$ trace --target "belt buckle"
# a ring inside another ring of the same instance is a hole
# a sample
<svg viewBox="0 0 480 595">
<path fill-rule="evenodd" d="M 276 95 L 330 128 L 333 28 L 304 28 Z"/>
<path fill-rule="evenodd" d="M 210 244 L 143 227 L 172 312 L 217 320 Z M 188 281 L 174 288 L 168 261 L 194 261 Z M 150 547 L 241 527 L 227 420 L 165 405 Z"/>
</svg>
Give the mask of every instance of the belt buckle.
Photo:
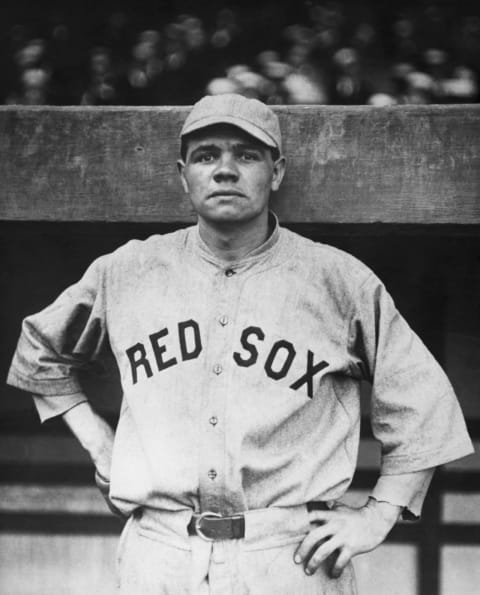
<svg viewBox="0 0 480 595">
<path fill-rule="evenodd" d="M 208 542 L 214 541 L 214 539 L 207 536 L 202 532 L 201 524 L 204 518 L 222 518 L 221 514 L 208 511 L 200 513 L 195 520 L 195 529 L 197 534 L 204 540 Z"/>
</svg>

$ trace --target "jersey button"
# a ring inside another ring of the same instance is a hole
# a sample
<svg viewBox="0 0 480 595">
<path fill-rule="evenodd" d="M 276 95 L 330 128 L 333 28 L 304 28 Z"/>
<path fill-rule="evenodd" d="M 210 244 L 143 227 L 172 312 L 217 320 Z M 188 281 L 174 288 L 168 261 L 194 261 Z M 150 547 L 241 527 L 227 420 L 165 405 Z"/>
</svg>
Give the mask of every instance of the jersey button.
<svg viewBox="0 0 480 595">
<path fill-rule="evenodd" d="M 233 269 L 229 268 L 225 270 L 225 275 L 228 277 L 234 276 L 235 272 Z"/>
<path fill-rule="evenodd" d="M 223 368 L 221 364 L 215 364 L 213 368 L 213 372 L 217 375 L 221 374 L 223 370 Z"/>
<path fill-rule="evenodd" d="M 218 422 L 218 418 L 216 416 L 212 416 L 209 420 L 209 422 L 212 426 L 216 426 Z"/>
<path fill-rule="evenodd" d="M 227 325 L 229 321 L 228 316 L 224 315 L 223 315 L 219 318 L 219 322 L 221 326 L 225 326 Z"/>
<path fill-rule="evenodd" d="M 213 481 L 217 476 L 217 472 L 213 469 L 212 469 L 208 471 L 208 475 L 209 479 Z"/>
</svg>

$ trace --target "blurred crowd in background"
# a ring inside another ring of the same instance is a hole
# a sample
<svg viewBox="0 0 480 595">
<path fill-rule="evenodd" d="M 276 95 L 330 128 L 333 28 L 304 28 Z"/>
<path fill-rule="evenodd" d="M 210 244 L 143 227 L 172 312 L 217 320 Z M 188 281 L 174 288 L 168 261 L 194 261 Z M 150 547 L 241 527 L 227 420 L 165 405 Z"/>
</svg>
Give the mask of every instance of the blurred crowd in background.
<svg viewBox="0 0 480 595">
<path fill-rule="evenodd" d="M 478 102 L 480 66 L 480 7 L 474 2 L 379 0 L 356 1 L 314 0 L 208 2 L 120 0 L 91 3 L 48 0 L 4 2 L 1 18 L 0 99 L 3 104 L 51 105 L 189 105 L 206 93 L 238 92 L 274 104 L 364 104 L 377 105 Z"/>
</svg>

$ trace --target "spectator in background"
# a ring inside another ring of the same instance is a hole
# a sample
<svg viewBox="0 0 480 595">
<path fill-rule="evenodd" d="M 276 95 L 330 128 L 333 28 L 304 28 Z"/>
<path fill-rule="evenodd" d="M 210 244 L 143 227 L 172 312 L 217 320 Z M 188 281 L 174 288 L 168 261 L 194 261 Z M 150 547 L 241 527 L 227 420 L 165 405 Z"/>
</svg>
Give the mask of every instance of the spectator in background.
<svg viewBox="0 0 480 595">
<path fill-rule="evenodd" d="M 122 94 L 120 88 L 119 78 L 115 72 L 111 58 L 110 53 L 106 48 L 98 47 L 91 50 L 89 69 L 89 78 L 86 90 L 82 95 L 80 103 L 83 105 L 115 105 L 121 103 Z"/>
<path fill-rule="evenodd" d="M 46 56 L 46 42 L 42 39 L 32 39 L 15 53 L 14 60 L 17 73 L 17 87 L 10 92 L 6 100 L 7 104 L 39 105 L 48 103 L 50 98 L 50 89 L 49 85 L 51 76 L 51 68 Z"/>
<path fill-rule="evenodd" d="M 152 89 L 155 83 L 165 70 L 166 66 L 166 62 L 162 45 L 162 39 L 160 33 L 155 30 L 145 30 L 140 33 L 137 40 L 132 49 L 131 63 L 128 68 L 127 78 L 128 80 L 130 93 L 127 102 L 135 105 L 150 104 L 152 100 Z"/>
<path fill-rule="evenodd" d="M 333 59 L 336 71 L 332 93 L 333 103 L 345 105 L 357 105 L 366 103 L 373 90 L 363 74 L 359 56 L 357 51 L 348 47 L 343 47 L 334 54 Z"/>
<path fill-rule="evenodd" d="M 287 62 L 290 66 L 291 70 L 286 76 L 283 84 L 287 92 L 287 102 L 294 104 L 319 104 L 328 103 L 327 83 L 326 82 L 324 72 L 312 62 L 311 53 L 314 46 L 314 30 L 296 25 L 286 29 L 284 34 L 291 44 L 287 54 Z"/>
</svg>

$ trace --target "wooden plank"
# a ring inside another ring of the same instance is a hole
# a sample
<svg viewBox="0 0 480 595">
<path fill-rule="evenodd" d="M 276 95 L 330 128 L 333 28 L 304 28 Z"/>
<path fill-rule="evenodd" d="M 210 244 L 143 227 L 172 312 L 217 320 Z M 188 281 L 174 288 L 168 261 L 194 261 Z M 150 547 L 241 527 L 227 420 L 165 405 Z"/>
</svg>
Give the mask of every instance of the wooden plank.
<svg viewBox="0 0 480 595">
<path fill-rule="evenodd" d="M 18 436 L 13 434 L 4 435 L 0 435 L 0 465 L 12 463 L 37 465 L 47 464 L 51 465 L 76 464 L 89 464 L 90 460 L 86 450 L 83 449 L 76 438 L 68 436 L 53 436 L 47 433 L 44 426 L 38 429 L 43 430 L 43 434 L 26 436 L 22 435 Z"/>
<path fill-rule="evenodd" d="M 118 543 L 118 535 L 40 534 L 33 535 L 28 532 L 23 534 L 7 533 L 0 534 L 0 593 L 7 595 L 81 595 L 89 594 L 112 595 L 117 594 L 115 575 L 115 553 Z"/>
<path fill-rule="evenodd" d="M 273 206 L 283 221 L 293 223 L 374 223 L 479 225 L 480 218 L 480 105 L 404 106 L 391 108 L 322 106 L 284 106 L 275 108 L 280 117 L 289 171 L 283 187 L 274 199 Z M 178 153 L 178 131 L 189 108 L 180 107 L 128 108 L 38 107 L 0 107 L 0 220 L 65 221 L 157 222 L 186 224 L 194 221 L 193 212 L 178 183 L 175 163 Z"/>
<path fill-rule="evenodd" d="M 69 535 L 73 536 L 82 535 L 119 535 L 124 524 L 123 519 L 109 512 L 104 515 L 57 513 L 48 514 L 23 512 L 17 513 L 0 513 L 0 535 L 7 533 L 18 534 Z M 0 589 L 0 594 L 4 592 Z"/>
<path fill-rule="evenodd" d="M 111 514 L 105 502 L 98 489 L 94 486 L 42 485 L 4 484 L 0 484 L 0 513 L 27 513 L 56 514 L 60 513 L 69 514 L 109 515 Z"/>
</svg>

